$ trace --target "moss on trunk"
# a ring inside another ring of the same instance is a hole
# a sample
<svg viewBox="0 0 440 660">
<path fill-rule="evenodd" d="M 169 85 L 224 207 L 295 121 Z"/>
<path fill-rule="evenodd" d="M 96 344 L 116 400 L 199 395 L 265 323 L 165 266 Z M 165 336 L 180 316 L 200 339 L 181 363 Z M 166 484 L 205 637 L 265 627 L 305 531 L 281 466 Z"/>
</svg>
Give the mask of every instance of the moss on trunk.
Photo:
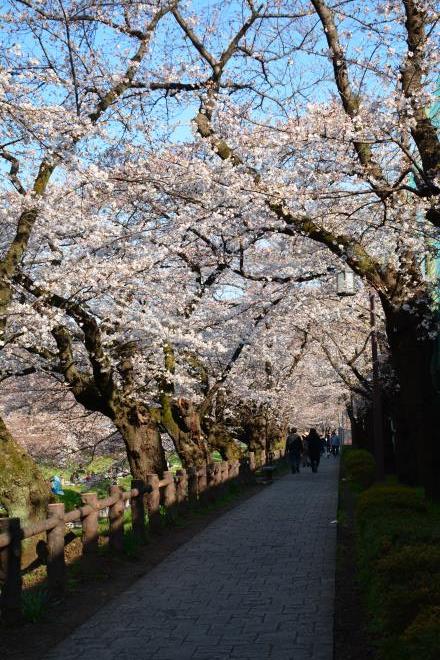
<svg viewBox="0 0 440 660">
<path fill-rule="evenodd" d="M 0 501 L 10 517 L 19 517 L 23 524 L 37 519 L 46 518 L 47 506 L 51 500 L 51 493 L 50 488 L 38 466 L 26 452 L 13 438 L 0 416 Z"/>
<path fill-rule="evenodd" d="M 243 451 L 230 434 L 227 429 L 223 424 L 214 424 L 209 430 L 208 439 L 207 441 L 210 448 L 218 451 L 224 460 L 233 461 L 240 460 L 243 456 Z"/>
</svg>

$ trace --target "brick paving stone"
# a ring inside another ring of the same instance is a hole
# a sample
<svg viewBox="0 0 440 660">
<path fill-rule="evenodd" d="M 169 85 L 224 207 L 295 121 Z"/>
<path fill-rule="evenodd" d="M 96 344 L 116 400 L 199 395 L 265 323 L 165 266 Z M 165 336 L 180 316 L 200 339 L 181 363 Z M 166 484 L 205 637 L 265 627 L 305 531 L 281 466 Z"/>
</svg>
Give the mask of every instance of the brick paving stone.
<svg viewBox="0 0 440 660">
<path fill-rule="evenodd" d="M 256 496 L 247 500 L 215 521 L 96 614 L 47 655 L 46 660 L 254 660 L 333 660 L 333 615 L 336 536 L 337 482 L 338 463 L 332 459 L 322 463 L 318 475 L 307 471 L 278 479 Z"/>
</svg>

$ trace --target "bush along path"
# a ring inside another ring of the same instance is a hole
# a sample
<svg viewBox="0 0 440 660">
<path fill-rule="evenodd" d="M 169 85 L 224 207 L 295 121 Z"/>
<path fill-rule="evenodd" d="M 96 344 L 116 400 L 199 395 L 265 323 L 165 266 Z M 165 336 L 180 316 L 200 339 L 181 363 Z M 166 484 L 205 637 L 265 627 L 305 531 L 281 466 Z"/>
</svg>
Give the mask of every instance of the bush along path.
<svg viewBox="0 0 440 660">
<path fill-rule="evenodd" d="M 380 660 L 437 660 L 440 656 L 440 507 L 425 500 L 420 490 L 399 485 L 391 481 L 367 487 L 374 475 L 374 464 L 370 455 L 362 450 L 345 449 L 342 458 L 342 490 L 349 486 L 352 496 L 351 500 L 346 495 L 341 498 L 341 522 L 348 524 L 350 516 L 350 501 L 354 503 L 357 573 L 368 634 L 375 648 L 375 656 Z M 347 555 L 342 552 L 341 561 L 347 561 Z M 342 660 L 356 657 L 348 654 Z"/>
<path fill-rule="evenodd" d="M 126 660 L 135 658 L 215 660 L 229 658 L 238 660 L 275 658 L 279 660 L 333 660 L 333 615 L 338 461 L 324 461 L 318 474 L 307 472 L 283 477 L 214 522 L 82 626 L 47 656 L 48 660 Z"/>
</svg>

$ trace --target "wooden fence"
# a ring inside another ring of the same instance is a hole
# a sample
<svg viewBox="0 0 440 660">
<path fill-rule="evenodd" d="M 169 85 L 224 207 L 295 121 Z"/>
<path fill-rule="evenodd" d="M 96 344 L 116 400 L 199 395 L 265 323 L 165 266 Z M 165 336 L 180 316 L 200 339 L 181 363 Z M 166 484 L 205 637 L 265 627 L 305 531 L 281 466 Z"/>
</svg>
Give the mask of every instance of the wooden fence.
<svg viewBox="0 0 440 660">
<path fill-rule="evenodd" d="M 124 515 L 127 499 L 130 504 L 133 536 L 141 542 L 145 539 L 147 514 L 149 528 L 154 531 L 161 527 L 161 506 L 169 512 L 186 510 L 192 503 L 214 501 L 217 496 L 223 493 L 228 482 L 239 480 L 245 482 L 252 478 L 252 473 L 267 462 L 264 452 L 256 459 L 254 453 L 249 451 L 249 460 L 244 462 L 219 462 L 205 465 L 199 469 L 179 470 L 175 475 L 169 471 L 163 473 L 162 479 L 156 474 L 147 475 L 146 481 L 132 480 L 131 490 L 124 492 L 117 484 L 110 487 L 108 497 L 100 500 L 95 492 L 82 494 L 83 507 L 65 513 L 64 503 L 48 504 L 48 518 L 22 527 L 19 518 L 0 518 L 0 564 L 4 576 L 0 604 L 2 618 L 10 623 L 21 619 L 22 572 L 21 567 L 22 541 L 46 533 L 44 553 L 47 570 L 48 588 L 51 594 L 62 596 L 66 585 L 65 543 L 65 524 L 80 521 L 82 528 L 82 551 L 85 556 L 94 555 L 98 549 L 100 512 L 107 511 L 109 524 L 109 546 L 115 552 L 122 553 L 124 542 Z M 280 459 L 280 452 L 274 452 L 274 460 Z"/>
</svg>

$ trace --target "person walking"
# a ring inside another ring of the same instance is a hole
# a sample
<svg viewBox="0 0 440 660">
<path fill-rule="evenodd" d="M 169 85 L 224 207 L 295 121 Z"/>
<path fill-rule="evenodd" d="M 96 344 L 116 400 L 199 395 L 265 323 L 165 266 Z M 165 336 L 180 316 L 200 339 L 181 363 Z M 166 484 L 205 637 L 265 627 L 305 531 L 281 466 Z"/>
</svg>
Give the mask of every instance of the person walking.
<svg viewBox="0 0 440 660">
<path fill-rule="evenodd" d="M 291 468 L 292 474 L 299 473 L 300 471 L 300 467 L 301 455 L 303 451 L 303 446 L 301 438 L 297 432 L 297 430 L 294 426 L 290 431 L 287 437 L 286 446 L 286 451 Z"/>
<path fill-rule="evenodd" d="M 303 468 L 308 467 L 310 467 L 309 453 L 308 448 L 308 436 L 303 436 L 302 441 L 303 447 L 302 460 L 302 464 Z"/>
<path fill-rule="evenodd" d="M 332 453 L 335 458 L 339 455 L 340 445 L 340 441 L 339 437 L 336 432 L 334 430 L 330 438 L 331 450 Z"/>
<path fill-rule="evenodd" d="M 312 471 L 312 472 L 317 473 L 321 454 L 321 439 L 317 432 L 315 428 L 311 428 L 307 437 L 308 449 Z"/>
</svg>

